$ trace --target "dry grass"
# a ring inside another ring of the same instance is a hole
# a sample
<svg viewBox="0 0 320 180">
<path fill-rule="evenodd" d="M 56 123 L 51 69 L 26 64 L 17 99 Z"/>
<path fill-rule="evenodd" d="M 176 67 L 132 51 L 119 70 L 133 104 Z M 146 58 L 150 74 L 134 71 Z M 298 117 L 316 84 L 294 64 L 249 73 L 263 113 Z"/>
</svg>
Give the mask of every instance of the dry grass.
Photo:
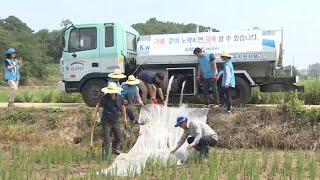
<svg viewBox="0 0 320 180">
<path fill-rule="evenodd" d="M 320 137 L 319 131 L 310 125 L 302 126 L 304 127 L 297 126 L 298 122 L 289 119 L 279 110 L 273 107 L 262 107 L 258 108 L 234 108 L 232 115 L 224 115 L 221 109 L 216 109 L 209 112 L 208 117 L 208 123 L 218 134 L 220 139 L 219 143 L 219 147 L 234 148 L 248 147 L 252 148 L 267 147 L 283 149 L 313 149 L 317 148 Z"/>
</svg>

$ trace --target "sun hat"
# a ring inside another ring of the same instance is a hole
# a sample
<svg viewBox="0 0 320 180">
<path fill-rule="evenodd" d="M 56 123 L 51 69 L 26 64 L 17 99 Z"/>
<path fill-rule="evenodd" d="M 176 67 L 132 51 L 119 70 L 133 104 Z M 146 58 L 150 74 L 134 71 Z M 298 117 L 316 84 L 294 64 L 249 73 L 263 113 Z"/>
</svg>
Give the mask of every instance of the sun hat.
<svg viewBox="0 0 320 180">
<path fill-rule="evenodd" d="M 112 82 L 110 82 L 107 87 L 102 88 L 101 91 L 105 93 L 106 94 L 110 94 L 119 93 L 124 89 L 117 87 L 116 83 Z"/>
<path fill-rule="evenodd" d="M 220 55 L 222 57 L 227 57 L 232 58 L 234 56 L 230 55 L 227 51 L 222 51 Z"/>
<path fill-rule="evenodd" d="M 126 78 L 126 74 L 125 76 L 120 69 L 114 69 L 113 73 L 111 73 L 107 76 L 111 78 L 121 79 Z"/>
<path fill-rule="evenodd" d="M 180 116 L 178 116 L 176 120 L 177 121 L 175 127 L 178 127 L 179 125 L 187 120 L 187 117 L 182 115 Z"/>
<path fill-rule="evenodd" d="M 127 79 L 126 84 L 131 85 L 136 85 L 140 83 L 140 80 L 136 79 L 133 75 L 129 75 L 131 76 L 128 76 L 128 81 Z"/>
</svg>

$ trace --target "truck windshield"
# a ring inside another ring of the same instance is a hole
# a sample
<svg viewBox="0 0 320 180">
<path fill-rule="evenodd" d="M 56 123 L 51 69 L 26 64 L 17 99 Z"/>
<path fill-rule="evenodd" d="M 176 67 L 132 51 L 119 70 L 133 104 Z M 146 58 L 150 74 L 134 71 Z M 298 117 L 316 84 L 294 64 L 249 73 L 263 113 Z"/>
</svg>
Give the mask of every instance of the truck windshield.
<svg viewBox="0 0 320 180">
<path fill-rule="evenodd" d="M 132 34 L 128 32 L 126 33 L 127 43 L 127 49 L 131 51 L 136 51 L 137 49 L 137 40 L 136 35 Z"/>
<path fill-rule="evenodd" d="M 97 47 L 97 28 L 93 27 L 91 28 L 80 28 L 72 29 L 70 33 L 68 47 L 69 52 L 73 52 L 90 50 L 98 48 Z"/>
</svg>

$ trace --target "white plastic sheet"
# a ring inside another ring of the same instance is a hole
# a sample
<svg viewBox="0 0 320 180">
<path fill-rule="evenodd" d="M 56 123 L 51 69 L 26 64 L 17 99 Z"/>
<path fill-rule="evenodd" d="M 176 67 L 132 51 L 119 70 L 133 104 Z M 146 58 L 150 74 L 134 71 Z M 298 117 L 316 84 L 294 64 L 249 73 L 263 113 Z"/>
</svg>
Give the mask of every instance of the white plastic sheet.
<svg viewBox="0 0 320 180">
<path fill-rule="evenodd" d="M 188 117 L 189 120 L 193 121 L 197 120 L 205 122 L 207 118 L 208 109 L 190 108 L 182 107 L 178 108 L 170 107 L 166 107 L 159 105 L 155 105 L 146 105 L 141 109 L 139 119 L 142 122 L 146 122 L 145 125 L 141 126 L 139 136 L 136 143 L 128 153 L 123 153 L 118 156 L 110 167 L 101 171 L 101 174 L 119 176 L 135 176 L 140 175 L 146 164 L 146 161 L 151 157 L 163 160 L 165 162 L 171 156 L 170 152 L 176 145 L 183 132 L 181 128 L 174 127 L 176 121 L 176 117 L 180 115 L 184 115 Z M 177 160 L 177 164 L 181 163 L 186 161 L 190 153 L 185 144 L 174 154 Z"/>
</svg>

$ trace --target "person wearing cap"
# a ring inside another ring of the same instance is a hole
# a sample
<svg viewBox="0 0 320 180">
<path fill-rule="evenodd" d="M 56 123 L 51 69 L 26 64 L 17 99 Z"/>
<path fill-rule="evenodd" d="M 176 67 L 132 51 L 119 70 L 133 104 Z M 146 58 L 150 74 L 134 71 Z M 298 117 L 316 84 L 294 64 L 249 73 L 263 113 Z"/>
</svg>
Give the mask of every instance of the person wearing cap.
<svg viewBox="0 0 320 180">
<path fill-rule="evenodd" d="M 96 120 L 97 111 L 98 112 L 100 107 L 103 107 L 103 110 L 101 118 L 101 122 L 103 130 L 104 144 L 105 154 L 105 158 L 108 162 L 109 158 L 109 151 L 110 133 L 112 132 L 113 136 L 114 136 L 112 144 L 112 153 L 116 155 L 117 155 L 121 154 L 117 148 L 121 141 L 120 133 L 121 131 L 120 123 L 119 119 L 121 110 L 124 117 L 125 124 L 127 124 L 126 108 L 125 107 L 124 99 L 121 95 L 117 94 L 120 93 L 122 89 L 122 88 L 117 87 L 116 83 L 110 82 L 107 87 L 103 88 L 101 90 L 104 94 L 96 106 L 92 115 L 92 121 Z"/>
<path fill-rule="evenodd" d="M 119 69 L 114 69 L 113 73 L 108 74 L 108 77 L 111 78 L 108 82 L 108 83 L 112 82 L 116 83 L 117 87 L 121 87 L 120 80 L 126 78 L 127 76 L 123 74 L 121 70 Z"/>
<path fill-rule="evenodd" d="M 209 147 L 215 146 L 216 145 L 218 141 L 218 137 L 214 130 L 210 128 L 207 124 L 201 121 L 189 121 L 187 117 L 182 115 L 177 117 L 175 127 L 179 127 L 183 129 L 184 131 L 183 135 L 181 137 L 176 146 L 171 152 L 171 153 L 175 153 L 184 143 L 187 139 L 188 145 L 188 149 L 194 148 L 206 157 L 210 156 L 209 155 Z"/>
<path fill-rule="evenodd" d="M 137 85 L 141 82 L 132 75 L 131 75 L 129 76 L 127 81 L 122 83 L 121 86 L 122 89 L 121 94 L 128 103 L 126 105 L 127 114 L 129 118 L 134 124 L 143 125 L 143 123 L 138 122 L 140 121 L 135 120 L 136 117 L 134 113 L 131 108 L 132 103 L 133 104 L 137 104 L 137 103 L 143 106 L 144 104 L 141 99 L 139 92 L 139 89 Z"/>
<path fill-rule="evenodd" d="M 205 104 L 203 107 L 205 108 L 209 108 L 209 91 L 211 86 L 213 88 L 212 89 L 215 101 L 215 106 L 213 107 L 219 107 L 219 96 L 217 86 L 217 76 L 218 72 L 216 63 L 214 55 L 211 53 L 204 52 L 201 48 L 197 47 L 198 48 L 195 48 L 193 53 L 198 57 L 198 61 L 199 65 L 198 66 L 197 77 L 197 81 L 200 81 L 201 74 L 203 74 L 203 80 L 202 78 L 203 86 L 203 92 Z"/>
<path fill-rule="evenodd" d="M 233 65 L 231 60 L 232 56 L 228 52 L 224 51 L 222 51 L 220 57 L 221 55 L 221 58 L 224 62 L 224 66 L 222 80 L 222 87 L 219 94 L 220 94 L 220 98 L 222 102 L 222 104 L 224 104 L 225 109 L 225 113 L 231 114 L 231 100 L 232 102 L 231 93 L 231 88 L 235 88 L 235 78 Z"/>
<path fill-rule="evenodd" d="M 147 71 L 143 71 L 137 75 L 137 78 L 141 81 L 138 85 L 142 92 L 142 99 L 143 103 L 146 103 L 147 101 L 147 96 L 149 92 L 149 94 L 151 99 L 154 104 L 158 104 L 158 102 L 156 98 L 157 90 L 158 90 L 159 95 L 163 104 L 165 103 L 164 96 L 162 90 L 162 81 L 164 80 L 164 76 L 163 74 L 159 72 Z"/>
<path fill-rule="evenodd" d="M 16 91 L 18 90 L 18 86 L 20 78 L 20 69 L 22 66 L 22 58 L 19 58 L 19 60 L 16 59 L 16 54 L 17 56 L 16 50 L 13 48 L 9 48 L 7 51 L 6 55 L 4 72 L 5 78 L 7 81 L 11 91 L 10 92 L 9 96 L 8 107 L 14 107 L 14 102 L 16 95 Z"/>
</svg>

